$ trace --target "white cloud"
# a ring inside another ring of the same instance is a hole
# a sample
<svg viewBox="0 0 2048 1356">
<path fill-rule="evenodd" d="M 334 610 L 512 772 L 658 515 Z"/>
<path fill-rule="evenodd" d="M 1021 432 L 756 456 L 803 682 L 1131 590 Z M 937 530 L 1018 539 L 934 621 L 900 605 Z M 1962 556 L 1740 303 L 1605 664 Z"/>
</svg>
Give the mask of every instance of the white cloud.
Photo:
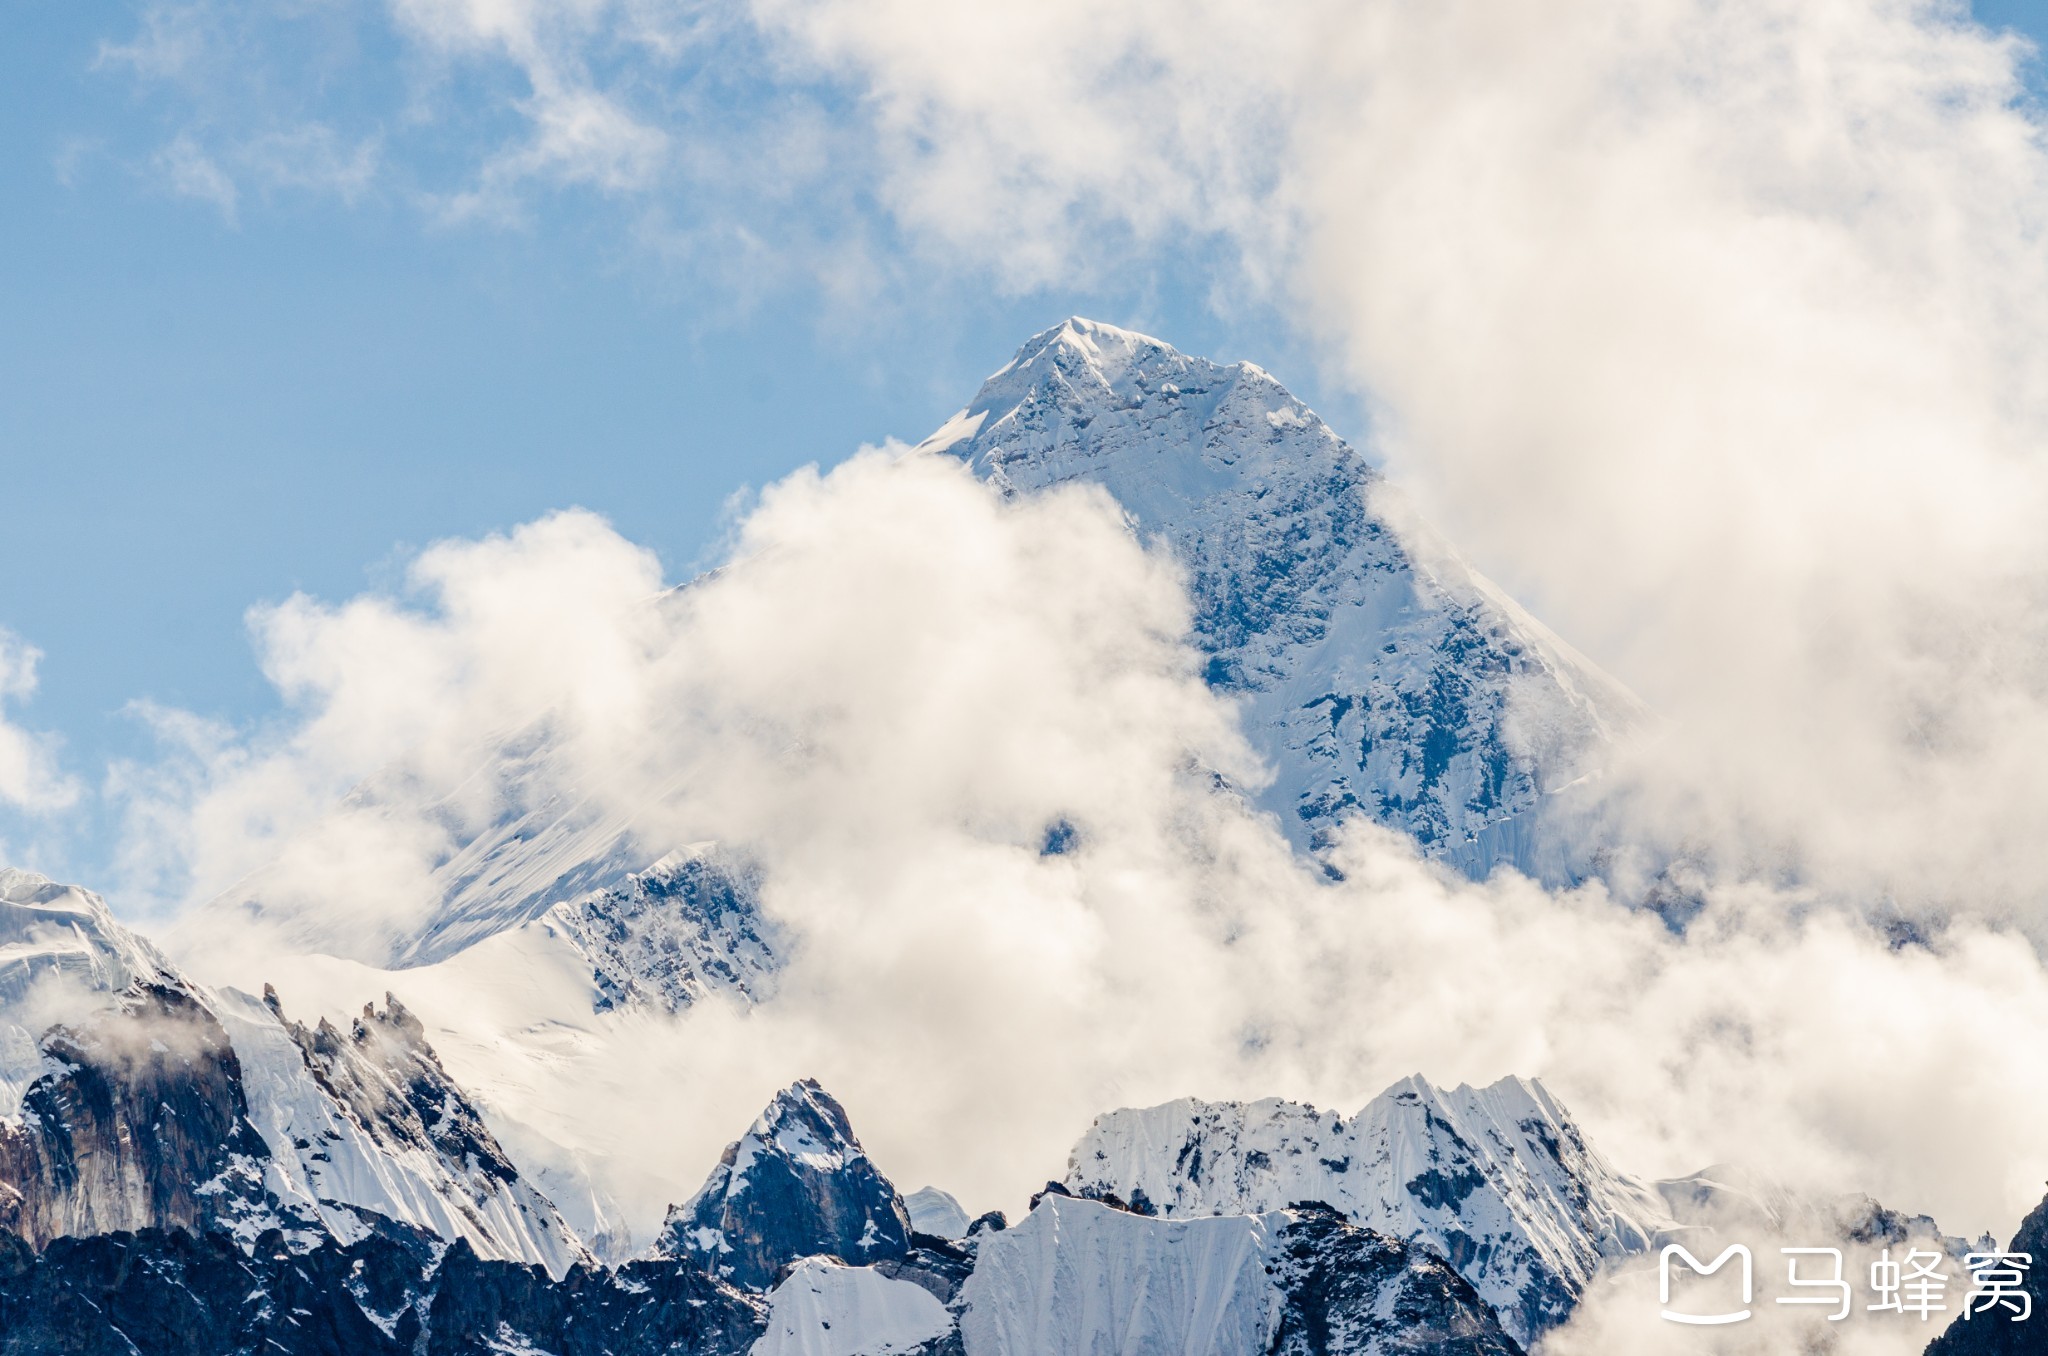
<svg viewBox="0 0 2048 1356">
<path fill-rule="evenodd" d="M 61 771 L 57 761 L 55 741 L 49 736 L 27 731 L 7 719 L 6 703 L 25 701 L 34 695 L 38 682 L 36 672 L 43 653 L 6 629 L 0 627 L 0 801 L 36 813 L 68 807 L 78 799 L 79 786 Z"/>
<path fill-rule="evenodd" d="M 391 23 L 418 62 L 385 141 L 336 130 L 329 179 L 355 191 L 394 164 L 458 163 L 422 190 L 445 217 L 513 218 L 536 189 L 574 184 L 630 199 L 631 233 L 697 274 L 726 259 L 740 291 L 791 265 L 852 305 L 930 274 L 901 244 L 1019 290 L 1107 276 L 1197 248 L 1233 266 L 1217 285 L 1285 306 L 1374 404 L 1376 446 L 1453 540 L 1670 717 L 1668 735 L 1614 803 L 1627 830 L 1747 870 L 1766 863 L 1922 914 L 1969 909 L 2030 915 L 2048 880 L 2048 845 L 2031 828 L 2048 799 L 2048 690 L 2043 684 L 2048 416 L 2048 166 L 2040 126 L 2016 105 L 2018 48 L 1941 0 L 1568 0 L 1536 11 L 1501 0 L 1404 7 L 1319 0 L 1274 11 L 1214 2 L 959 7 L 914 0 L 759 0 L 746 8 L 636 0 L 399 0 L 355 19 Z M 198 56 L 259 46 L 219 10 L 150 11 L 129 65 L 188 82 Z M 233 212 L 248 169 L 199 132 L 165 152 L 175 182 Z M 327 126 L 314 109 L 253 124 Z"/>
<path fill-rule="evenodd" d="M 289 1003 L 348 1009 L 387 986 L 426 1016 L 445 1061 L 533 1143 L 569 1145 L 645 1226 L 688 1191 L 779 1082 L 815 1074 L 836 1091 L 888 1171 L 1014 1209 L 1097 1111 L 1184 1095 L 1291 1095 L 1346 1109 L 1414 1070 L 1444 1082 L 1544 1075 L 1624 1166 L 1677 1174 L 1716 1160 L 1750 1161 L 1815 1190 L 1866 1189 L 1958 1228 L 2007 1228 L 2039 1186 L 2048 1082 L 2040 1041 L 2002 1037 L 2048 1026 L 2048 978 L 2024 939 L 1961 922 L 1931 948 L 1892 949 L 1882 933 L 1806 893 L 1717 885 L 1685 937 L 1589 888 L 1553 895 L 1510 875 L 1480 887 L 1442 876 L 1391 833 L 1355 830 L 1332 885 L 1293 858 L 1275 826 L 1210 789 L 1207 767 L 1256 777 L 1230 707 L 1200 683 L 1176 569 L 1131 538 L 1110 502 L 1082 489 L 1006 504 L 948 460 L 872 454 L 771 487 L 740 527 L 732 566 L 655 604 L 653 563 L 587 515 L 557 516 L 502 538 L 434 547 L 414 571 L 418 600 L 295 601 L 260 617 L 266 666 L 304 718 L 262 749 L 233 751 L 164 842 L 195 844 L 215 881 L 284 845 L 272 896 L 305 911 L 280 939 L 237 919 L 192 915 L 180 954 L 214 980 L 281 983 Z M 385 974 L 302 951 L 339 953 L 430 908 L 424 873 L 446 847 L 447 811 L 488 816 L 466 776 L 499 738 L 545 711 L 563 754 L 544 770 L 556 793 L 597 798 L 630 821 L 648 853 L 711 837 L 755 854 L 768 868 L 767 907 L 800 939 L 776 999 L 747 1014 L 708 1004 L 680 1021 L 593 1017 L 582 985 L 499 943 L 440 966 Z M 453 796 L 413 816 L 327 812 L 342 785 L 386 763 Z M 1040 857 L 1045 826 L 1062 817 L 1080 827 L 1079 852 Z"/>
<path fill-rule="evenodd" d="M 218 209 L 224 221 L 231 225 L 237 221 L 240 193 L 234 181 L 218 162 L 189 135 L 179 135 L 160 150 L 153 159 L 153 167 L 173 193 L 208 203 Z"/>
</svg>

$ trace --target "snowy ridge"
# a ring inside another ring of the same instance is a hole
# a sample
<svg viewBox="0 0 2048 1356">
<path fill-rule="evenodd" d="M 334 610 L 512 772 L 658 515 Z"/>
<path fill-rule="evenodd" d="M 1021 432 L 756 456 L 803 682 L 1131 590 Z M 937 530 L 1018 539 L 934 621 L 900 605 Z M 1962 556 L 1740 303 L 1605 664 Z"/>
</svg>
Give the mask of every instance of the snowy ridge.
<svg viewBox="0 0 2048 1356">
<path fill-rule="evenodd" d="M 467 1099 L 443 1072 L 413 1018 L 390 997 L 382 1014 L 368 1006 L 344 1033 L 323 1019 L 312 1031 L 287 1019 L 273 992 L 258 1000 L 231 990 L 220 999 L 220 1014 L 241 1059 L 251 1120 L 272 1150 L 267 1182 L 278 1199 L 312 1210 L 335 1239 L 349 1244 L 369 1232 L 365 1211 L 418 1228 L 449 1242 L 465 1240 L 479 1257 L 540 1265 L 557 1278 L 588 1255 L 573 1229 L 545 1196 L 521 1178 Z"/>
<path fill-rule="evenodd" d="M 1451 1261 L 1524 1344 L 1565 1319 L 1603 1259 L 1647 1250 L 1679 1226 L 1654 1187 L 1620 1173 L 1589 1147 L 1565 1110 L 1535 1081 L 1511 1077 L 1483 1089 L 1438 1090 L 1418 1077 L 1401 1081 L 1349 1118 L 1276 1098 L 1250 1103 L 1207 1103 L 1191 1099 L 1100 1116 L 1073 1151 L 1066 1183 L 1076 1194 L 1115 1197 L 1170 1218 L 1259 1213 L 1310 1200 L 1326 1203 L 1354 1224 L 1407 1241 L 1422 1241 Z"/>
<path fill-rule="evenodd" d="M 1250 363 L 1221 365 L 1184 355 L 1155 339 L 1076 317 L 1035 337 L 921 448 L 958 457 L 1006 493 L 1025 493 L 1082 480 L 1106 487 L 1145 535 L 1162 534 L 1186 569 L 1210 684 L 1248 700 L 1247 730 L 1279 775 L 1259 798 L 1301 846 L 1319 847 L 1342 817 L 1357 811 L 1412 834 L 1426 851 L 1479 877 L 1503 861 L 1554 879 L 1568 872 L 1567 850 L 1539 820 L 1546 797 L 1601 766 L 1607 747 L 1641 721 L 1639 703 L 1470 568 L 1430 530 L 1387 513 L 1381 475 L 1267 373 Z"/>
<path fill-rule="evenodd" d="M 556 905 L 530 924 L 573 949 L 591 973 L 595 1011 L 647 1006 L 675 1014 L 714 992 L 753 1002 L 763 995 L 778 965 L 778 934 L 759 909 L 760 871 L 706 843 L 670 855 L 620 883 Z"/>
</svg>

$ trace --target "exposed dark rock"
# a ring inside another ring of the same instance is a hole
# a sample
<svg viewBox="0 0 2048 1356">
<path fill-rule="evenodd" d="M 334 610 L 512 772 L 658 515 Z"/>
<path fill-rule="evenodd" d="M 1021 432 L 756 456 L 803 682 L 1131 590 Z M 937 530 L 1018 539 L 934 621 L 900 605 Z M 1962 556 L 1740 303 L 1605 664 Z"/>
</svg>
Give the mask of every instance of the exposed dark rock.
<svg viewBox="0 0 2048 1356">
<path fill-rule="evenodd" d="M 2030 1317 L 2017 1323 L 2010 1309 L 1993 1309 L 1965 1319 L 1958 1314 L 1927 1349 L 1927 1356 L 2038 1356 L 2048 1349 L 2048 1197 L 2043 1200 L 2020 1225 L 2007 1251 L 2027 1254 L 2033 1259 L 2020 1288 L 2030 1299 Z M 1967 1284 L 1955 1293 L 1958 1310 L 1968 1289 Z"/>
<path fill-rule="evenodd" d="M 973 1269 L 974 1255 L 972 1247 L 931 1235 L 913 1234 L 912 1250 L 902 1259 L 886 1259 L 875 1264 L 876 1271 L 893 1279 L 900 1279 L 919 1285 L 945 1304 L 951 1303 Z"/>
<path fill-rule="evenodd" d="M 1522 1349 L 1503 1328 L 1494 1312 L 1448 1262 L 1429 1251 L 1347 1223 L 1340 1214 L 1319 1202 L 1290 1206 L 1295 1217 L 1280 1234 L 1270 1268 L 1285 1298 L 1272 1356 L 1388 1356 L 1411 1353 L 1421 1356 L 1522 1356 Z"/>
<path fill-rule="evenodd" d="M 761 1334 L 763 1303 L 681 1262 L 639 1262 L 612 1271 L 580 1266 L 555 1283 L 540 1268 L 480 1259 L 464 1242 L 449 1248 L 387 1230 L 345 1247 L 328 1240 L 310 1251 L 292 1251 L 274 1231 L 246 1253 L 225 1235 L 147 1230 L 55 1241 L 39 1255 L 17 1238 L 0 1238 L 0 1356 L 417 1356 L 474 1356 L 511 1351 L 547 1352 L 554 1356 L 620 1356 L 624 1353 L 667 1353 L 676 1356 L 741 1356 Z"/>
<path fill-rule="evenodd" d="M 249 1120 L 240 1064 L 221 1024 L 183 988 L 147 981 L 123 996 L 120 1005 L 75 1028 L 55 1027 L 42 1038 L 42 1049 L 58 1067 L 30 1084 L 18 1124 L 0 1125 L 0 1229 L 39 1247 L 58 1237 L 147 1228 L 258 1228 L 267 1215 L 262 1172 L 270 1151 Z"/>
<path fill-rule="evenodd" d="M 659 1256 L 694 1258 L 731 1282 L 757 1291 L 770 1288 L 786 1265 L 806 1256 L 831 1255 L 856 1266 L 903 1257 L 910 1251 L 910 1224 L 899 1193 L 867 1157 L 854 1134 L 844 1110 L 814 1081 L 806 1078 L 780 1093 L 742 1139 L 729 1146 L 705 1185 L 684 1206 L 672 1207 L 656 1247 Z"/>
</svg>

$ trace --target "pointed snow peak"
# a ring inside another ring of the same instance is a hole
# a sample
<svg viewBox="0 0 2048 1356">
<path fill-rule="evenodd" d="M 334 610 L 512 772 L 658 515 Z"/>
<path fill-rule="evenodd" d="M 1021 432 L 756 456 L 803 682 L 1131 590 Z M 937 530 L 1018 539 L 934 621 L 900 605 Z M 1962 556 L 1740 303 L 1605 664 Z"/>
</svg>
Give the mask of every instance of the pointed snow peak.
<svg viewBox="0 0 2048 1356">
<path fill-rule="evenodd" d="M 988 378 L 969 405 L 920 446 L 927 451 L 947 451 L 967 461 L 1006 491 L 1028 491 L 1084 475 L 1099 480 L 1150 525 L 1276 464 L 1313 471 L 1318 456 L 1339 458 L 1360 475 L 1368 473 L 1363 461 L 1330 434 L 1317 417 L 1262 370 L 1248 363 L 1222 364 L 1187 355 L 1150 336 L 1076 317 L 1032 337 L 1006 366 Z M 1148 485 L 1170 495 L 1156 504 L 1131 501 Z M 1309 434 L 1305 440 L 1274 440 L 1283 431 Z"/>
<path fill-rule="evenodd" d="M 863 1153 L 844 1108 L 814 1080 L 805 1077 L 777 1094 L 751 1127 L 748 1139 L 741 1142 L 743 1153 L 758 1143 L 822 1169 L 835 1169 Z"/>
<path fill-rule="evenodd" d="M 1164 362 L 1186 364 L 1191 361 L 1160 339 L 1075 315 L 1032 337 L 990 382 L 1018 372 L 1056 370 L 1073 376 L 1087 371 L 1104 385 L 1113 386 L 1142 364 Z"/>
<path fill-rule="evenodd" d="M 729 1146 L 703 1187 L 685 1204 L 671 1209 L 655 1249 L 659 1256 L 696 1257 L 717 1275 L 749 1288 L 768 1289 L 785 1266 L 802 1257 L 824 1254 L 858 1265 L 904 1256 L 909 1249 L 910 1221 L 901 1196 L 861 1148 L 844 1109 L 814 1080 L 802 1079 L 779 1092 L 742 1138 Z"/>
</svg>

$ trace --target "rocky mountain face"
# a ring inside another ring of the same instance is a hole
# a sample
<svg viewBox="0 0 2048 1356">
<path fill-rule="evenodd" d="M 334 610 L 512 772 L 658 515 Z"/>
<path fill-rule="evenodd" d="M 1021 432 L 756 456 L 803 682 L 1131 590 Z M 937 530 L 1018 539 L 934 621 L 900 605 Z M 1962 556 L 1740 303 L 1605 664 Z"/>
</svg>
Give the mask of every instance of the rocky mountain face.
<svg viewBox="0 0 2048 1356">
<path fill-rule="evenodd" d="M 658 1256 L 696 1257 L 720 1276 L 744 1287 L 764 1289 L 773 1284 L 781 1267 L 798 1258 L 824 1253 L 856 1265 L 904 1257 L 910 1250 L 911 1225 L 900 1195 L 862 1150 L 844 1110 L 815 1081 L 803 1080 L 780 1093 L 742 1138 L 729 1145 L 707 1182 L 688 1202 L 671 1210 L 655 1249 Z"/>
<path fill-rule="evenodd" d="M 628 875 L 622 882 L 555 905 L 528 926 L 546 932 L 574 950 L 590 973 L 597 1011 L 644 1008 L 675 1014 L 715 991 L 750 1002 L 762 997 L 778 964 L 779 934 L 759 909 L 760 869 L 709 844 L 669 855 L 645 871 Z"/>
<path fill-rule="evenodd" d="M 1519 1356 L 1521 1349 L 1469 1282 L 1443 1258 L 1349 1223 L 1333 1209 L 1310 1205 L 1289 1211 L 1289 1223 L 1276 1235 L 1267 1266 L 1283 1299 L 1270 1350 L 1273 1356 L 1345 1356 L 1352 1353 L 1426 1353 L 1430 1356 Z"/>
<path fill-rule="evenodd" d="M 57 1238 L 150 1227 L 246 1232 L 275 1217 L 263 1185 L 268 1148 L 250 1121 L 236 1055 L 221 1025 L 187 991 L 145 981 L 123 993 L 120 1004 L 78 1027 L 53 1027 L 39 1044 L 49 1070 L 28 1087 L 15 1118 L 0 1122 L 0 1229 L 39 1247 Z"/>
<path fill-rule="evenodd" d="M 273 993 L 261 1000 L 195 985 L 110 916 L 97 896 L 16 873 L 8 885 L 16 899 L 0 917 L 15 930 L 7 953 L 37 976 L 20 997 L 0 1008 L 17 1048 L 12 1063 L 29 1082 L 0 1122 L 0 1226 L 38 1246 L 56 1237 L 151 1229 L 224 1230 L 246 1242 L 269 1230 L 310 1248 L 323 1236 L 349 1244 L 391 1221 L 471 1248 L 481 1257 L 537 1264 L 558 1276 L 585 1257 L 583 1245 L 547 1199 L 521 1178 L 470 1101 L 441 1068 L 416 1020 L 389 997 L 382 1013 L 369 1006 L 344 1029 L 324 1020 L 311 1029 L 288 1020 Z M 71 1017 L 30 1033 L 29 1026 L 53 1011 Z"/>
<path fill-rule="evenodd" d="M 1207 1103 L 1188 1099 L 1099 1117 L 1073 1151 L 1065 1184 L 1078 1195 L 1120 1199 L 1136 1210 L 1175 1219 L 1256 1214 L 1306 1200 L 1326 1203 L 1354 1225 L 1433 1250 L 1458 1269 L 1497 1313 L 1507 1331 L 1525 1345 L 1566 1318 L 1604 1259 L 1646 1251 L 1680 1227 L 1653 1186 L 1618 1172 L 1590 1147 L 1564 1108 L 1534 1080 L 1508 1079 L 1483 1089 L 1441 1090 L 1412 1077 L 1389 1089 L 1350 1117 L 1276 1099 L 1250 1103 Z"/>
<path fill-rule="evenodd" d="M 0 1118 L 15 1116 L 27 1087 L 49 1069 L 40 1045 L 42 1034 L 57 1024 L 78 1024 L 117 1004 L 119 995 L 135 983 L 170 982 L 173 973 L 168 961 L 148 942 L 118 924 L 99 895 L 28 872 L 0 866 Z"/>
<path fill-rule="evenodd" d="M 1144 536 L 1162 536 L 1186 569 L 1210 684 L 1247 700 L 1246 729 L 1278 774 L 1260 798 L 1302 846 L 1317 847 L 1344 816 L 1358 813 L 1409 832 L 1425 851 L 1478 877 L 1503 861 L 1552 878 L 1566 871 L 1568 854 L 1541 812 L 1552 795 L 1600 768 L 1608 747 L 1642 720 L 1638 702 L 1462 562 L 1426 527 L 1392 511 L 1383 477 L 1270 375 L 1251 363 L 1215 364 L 1134 332 L 1075 318 L 1036 336 L 922 447 L 961 458 L 1008 494 L 1082 481 L 1107 488 Z"/>
<path fill-rule="evenodd" d="M 311 1029 L 287 1019 L 275 993 L 266 988 L 260 1016 L 245 1002 L 231 1023 L 240 1045 L 265 1077 L 251 1082 L 254 1117 L 274 1151 L 281 1198 L 302 1197 L 330 1233 L 345 1240 L 361 1235 L 365 1214 L 402 1221 L 450 1241 L 462 1241 L 484 1258 L 537 1263 L 558 1276 L 586 1257 L 583 1245 L 549 1200 L 523 1179 L 469 1099 L 442 1068 L 416 1019 L 388 994 L 382 1012 L 368 1004 L 343 1029 L 323 1018 Z"/>
<path fill-rule="evenodd" d="M 288 1246 L 273 1233 L 244 1248 L 225 1235 L 148 1230 L 56 1240 L 40 1252 L 0 1234 L 0 1356 L 255 1356 L 504 1356 L 508 1353 L 597 1356 L 659 1351 L 680 1356 L 743 1356 L 763 1331 L 765 1304 L 685 1265 L 638 1261 L 609 1271 L 580 1265 L 556 1281 L 537 1268 L 479 1258 L 463 1242 L 446 1249 L 400 1231 L 377 1231 L 346 1245 L 329 1238 L 309 1250 Z"/>
</svg>

